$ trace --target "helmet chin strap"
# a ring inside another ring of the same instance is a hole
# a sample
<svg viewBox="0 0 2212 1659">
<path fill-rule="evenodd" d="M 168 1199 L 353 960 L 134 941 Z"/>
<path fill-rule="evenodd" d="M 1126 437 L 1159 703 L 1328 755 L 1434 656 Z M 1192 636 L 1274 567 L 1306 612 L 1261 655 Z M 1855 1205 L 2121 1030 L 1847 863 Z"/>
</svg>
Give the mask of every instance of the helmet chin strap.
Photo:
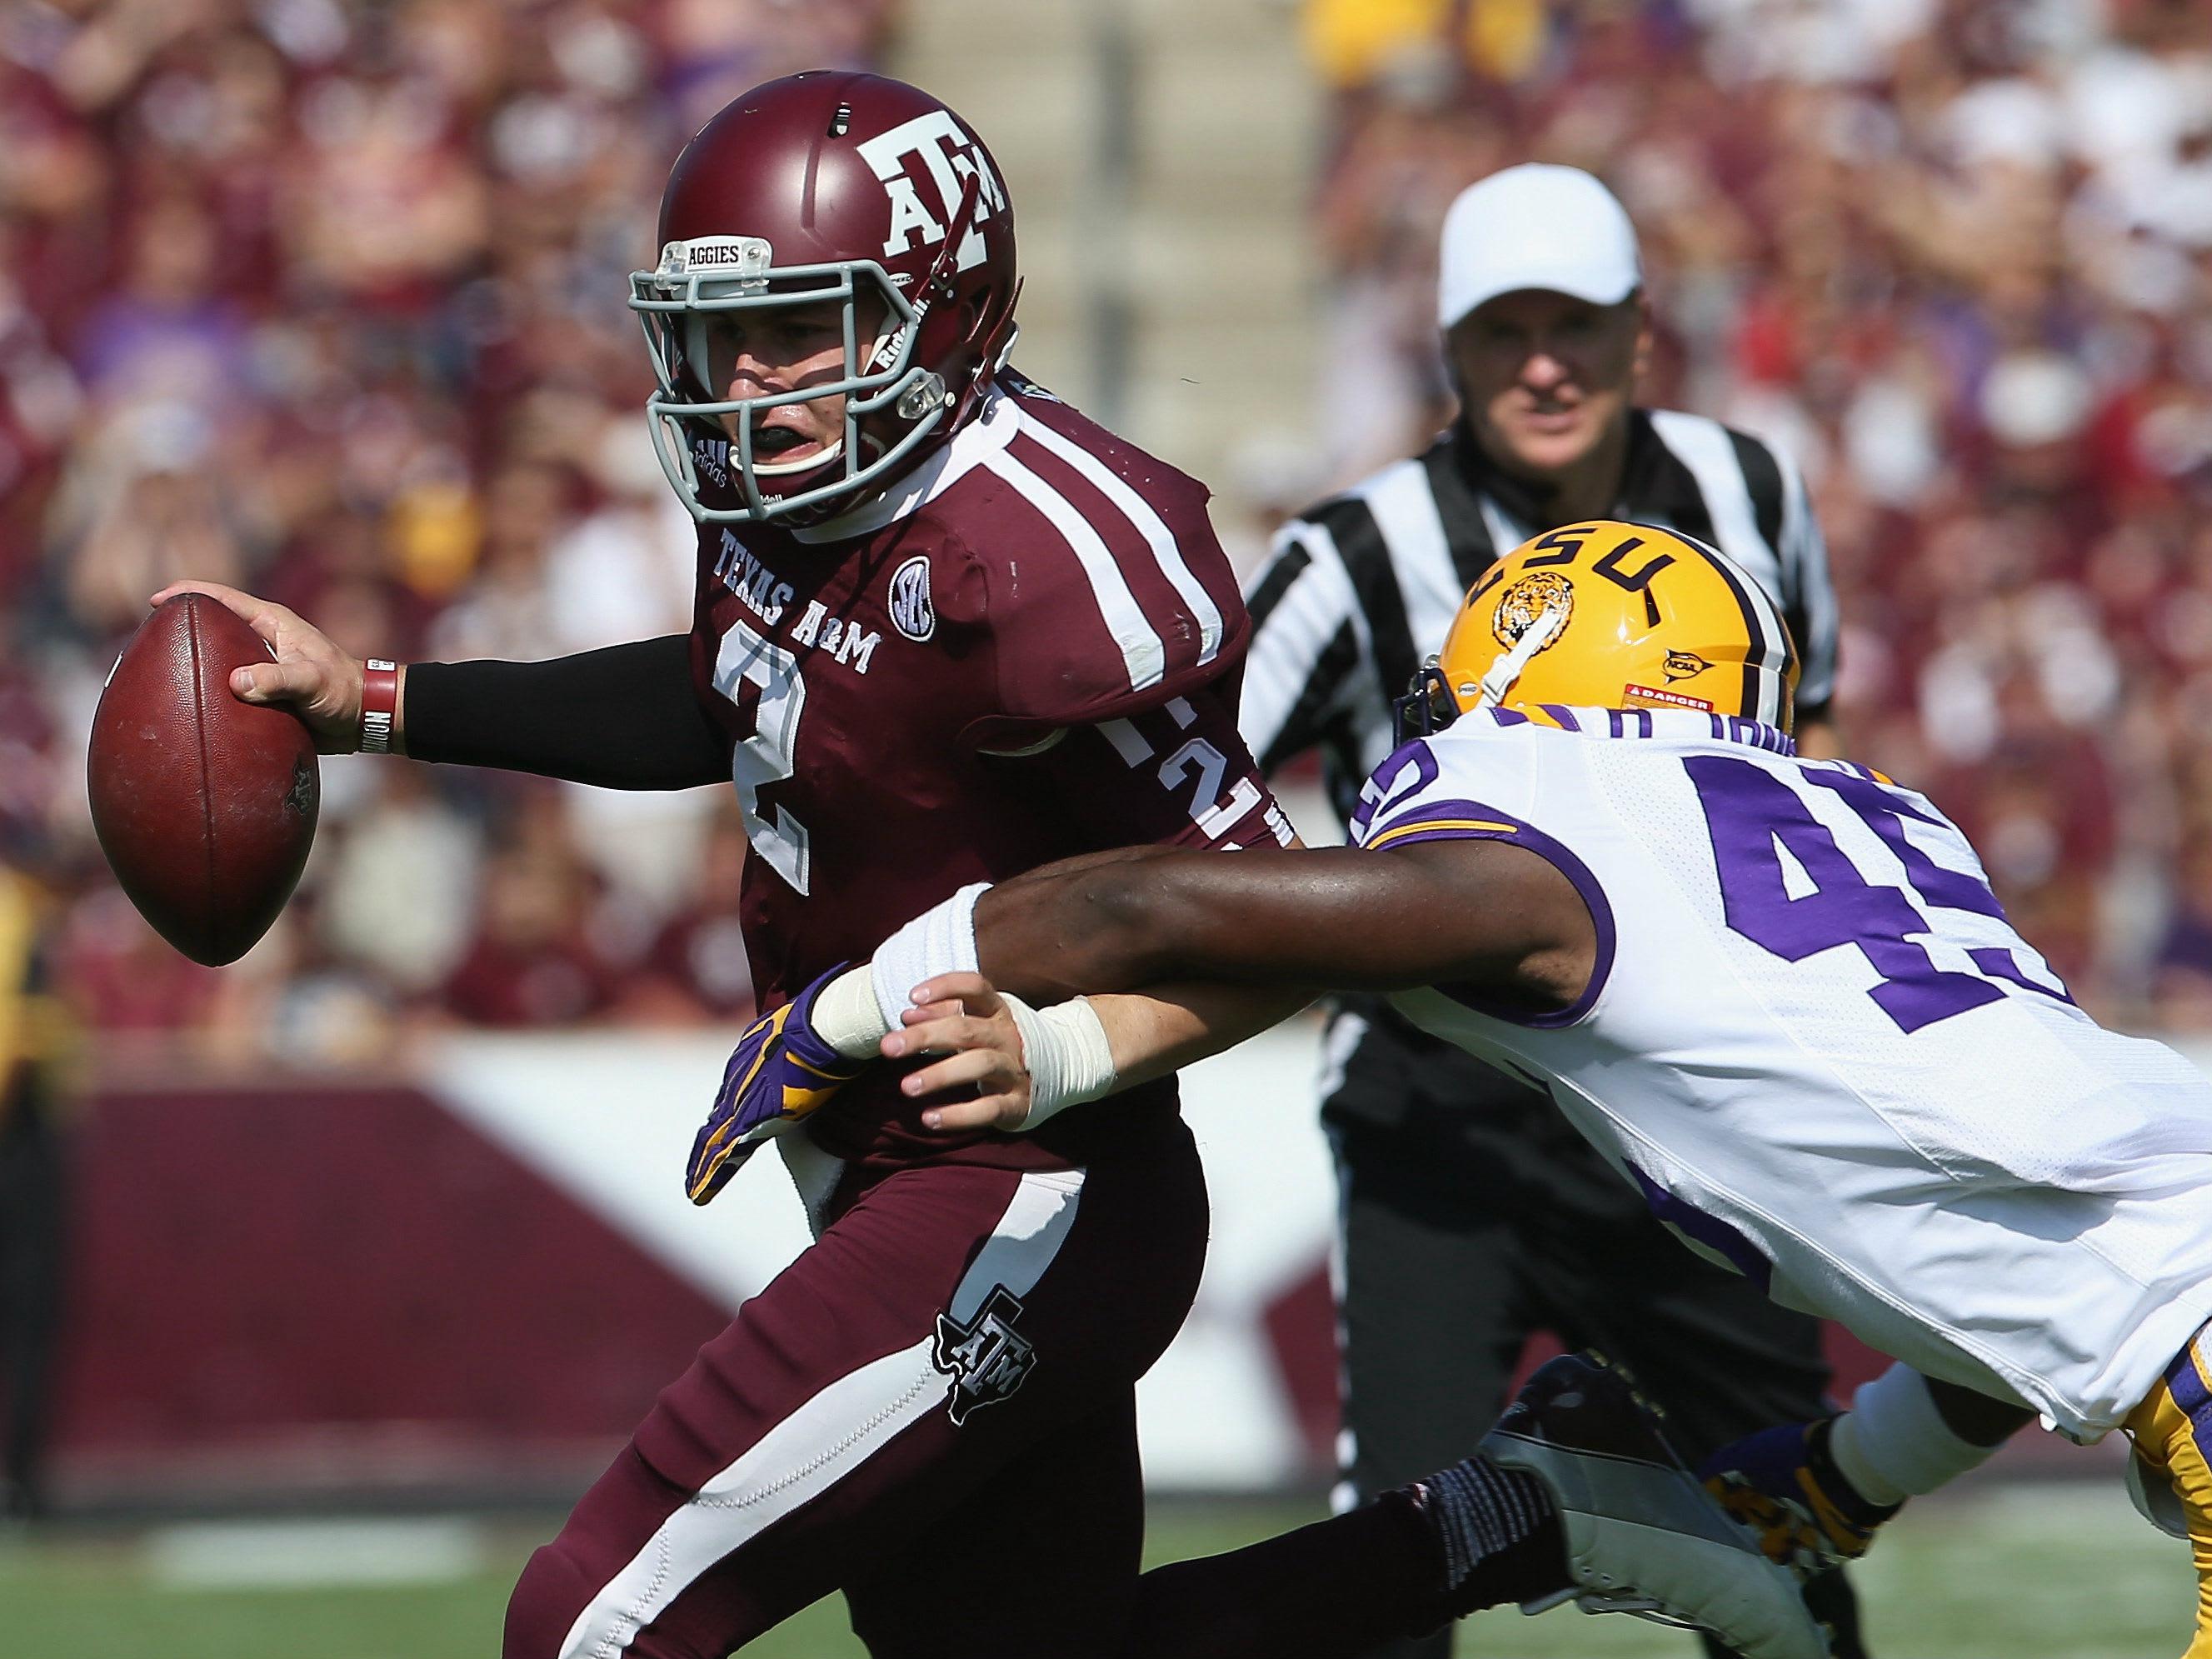
<svg viewBox="0 0 2212 1659">
<path fill-rule="evenodd" d="M 1497 707 L 1517 681 L 1530 660 L 1558 634 L 1566 621 L 1566 612 L 1549 605 L 1507 651 L 1498 658 L 1479 684 L 1476 708 Z"/>
</svg>

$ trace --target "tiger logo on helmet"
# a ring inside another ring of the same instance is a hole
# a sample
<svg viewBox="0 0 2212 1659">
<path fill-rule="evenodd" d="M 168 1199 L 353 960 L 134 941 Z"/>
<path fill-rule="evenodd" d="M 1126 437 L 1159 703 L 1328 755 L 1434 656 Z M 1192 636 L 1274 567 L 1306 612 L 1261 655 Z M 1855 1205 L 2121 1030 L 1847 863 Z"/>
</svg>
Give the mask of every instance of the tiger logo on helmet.
<svg viewBox="0 0 2212 1659">
<path fill-rule="evenodd" d="M 1512 583 L 1500 595 L 1492 617 L 1492 630 L 1501 645 L 1511 649 L 1549 611 L 1557 610 L 1564 617 L 1571 616 L 1573 589 L 1557 572 L 1547 570 L 1530 574 Z M 1558 635 L 1549 629 L 1540 649 L 1547 648 Z"/>
<path fill-rule="evenodd" d="M 1679 708 L 1755 719 L 1788 732 L 1792 726 L 1799 661 L 1786 622 L 1774 601 L 1743 571 L 1706 543 L 1656 526 L 1595 520 L 1534 537 L 1493 564 L 1469 592 L 1440 652 L 1405 701 L 1401 736 L 1439 729 L 1462 713 L 1492 705 L 1533 709 L 1547 704 L 1613 708 Z"/>
</svg>

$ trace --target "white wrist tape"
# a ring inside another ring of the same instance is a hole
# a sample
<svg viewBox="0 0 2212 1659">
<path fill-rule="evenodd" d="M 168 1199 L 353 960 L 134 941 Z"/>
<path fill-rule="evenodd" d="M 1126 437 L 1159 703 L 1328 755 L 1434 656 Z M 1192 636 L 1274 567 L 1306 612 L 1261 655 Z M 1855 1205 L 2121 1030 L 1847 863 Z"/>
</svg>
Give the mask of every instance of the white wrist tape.
<svg viewBox="0 0 2212 1659">
<path fill-rule="evenodd" d="M 865 966 L 851 969 L 824 987 L 812 1006 L 812 1024 L 817 1035 L 839 1054 L 851 1060 L 871 1060 L 878 1057 L 880 1040 L 893 1028 L 884 1021 L 874 990 L 872 969 Z"/>
<path fill-rule="evenodd" d="M 950 972 L 980 972 L 974 922 L 975 904 L 990 884 L 976 884 L 961 889 L 951 897 L 908 921 L 879 946 L 870 963 L 874 994 L 886 1030 L 900 1029 L 902 1012 L 913 1006 L 910 993 L 923 981 Z"/>
<path fill-rule="evenodd" d="M 1115 1078 L 1110 1045 L 1104 1027 L 1088 999 L 1080 997 L 1036 1011 L 1012 994 L 1000 993 L 1022 1037 L 1024 1064 L 1031 1078 L 1031 1103 L 1028 1116 L 1018 1127 L 1022 1133 L 1034 1130 L 1066 1107 L 1092 1100 L 1111 1091 Z"/>
<path fill-rule="evenodd" d="M 1886 1504 L 1929 1492 L 1990 1459 L 1999 1447 L 1979 1446 L 1961 1437 L 1945 1423 L 1923 1376 L 1900 1362 L 1856 1391 L 1851 1410 L 1836 1421 L 1829 1447 L 1838 1468 L 1869 1502 Z"/>
</svg>

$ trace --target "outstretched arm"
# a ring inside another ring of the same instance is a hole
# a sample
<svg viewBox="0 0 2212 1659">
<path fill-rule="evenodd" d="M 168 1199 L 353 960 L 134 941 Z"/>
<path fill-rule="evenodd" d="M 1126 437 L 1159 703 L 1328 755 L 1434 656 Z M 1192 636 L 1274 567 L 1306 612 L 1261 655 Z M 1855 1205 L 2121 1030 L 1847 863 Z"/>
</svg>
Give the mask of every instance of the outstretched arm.
<svg viewBox="0 0 2212 1659">
<path fill-rule="evenodd" d="M 730 747 L 693 692 L 689 636 L 679 634 L 539 662 L 425 663 L 398 667 L 392 749 L 422 760 L 500 768 L 622 789 L 678 789 L 728 781 Z M 271 660 L 240 666 L 230 676 L 231 690 L 243 702 L 287 704 L 310 726 L 323 753 L 352 752 L 361 744 L 366 665 L 289 609 L 222 584 L 194 580 L 174 583 L 152 597 L 154 605 L 181 592 L 199 592 L 228 607 L 270 645 Z"/>
<path fill-rule="evenodd" d="M 983 893 L 975 910 L 979 967 L 991 981 L 1032 1000 L 1053 1001 L 1086 992 L 1124 991 L 1185 979 L 1306 988 L 1389 991 L 1436 983 L 1464 983 L 1537 1012 L 1569 1006 L 1589 981 L 1596 939 L 1586 907 L 1571 882 L 1540 854 L 1498 840 L 1425 842 L 1381 851 L 1331 848 L 1219 854 L 1134 848 L 1048 866 Z"/>
<path fill-rule="evenodd" d="M 883 1040 L 885 1054 L 946 1054 L 901 1082 L 910 1097 L 971 1088 L 974 1097 L 932 1106 L 924 1119 L 934 1129 L 1022 1128 L 1030 1114 L 1031 1079 L 1025 1037 L 991 982 L 1042 1002 L 1088 989 L 1125 992 L 1087 999 L 1110 1050 L 1116 1087 L 1141 1081 L 1229 1047 L 1296 1011 L 1322 988 L 1394 989 L 1429 983 L 1458 984 L 1538 1012 L 1570 1005 L 1584 990 L 1595 959 L 1595 932 L 1580 895 L 1547 861 L 1521 848 L 1469 839 L 1370 854 L 1345 849 L 1194 857 L 1149 848 L 1071 860 L 994 889 L 976 904 L 978 958 L 988 975 L 943 975 L 918 987 L 903 1029 Z"/>
<path fill-rule="evenodd" d="M 1435 984 L 1540 1014 L 1571 1006 L 1588 986 L 1596 958 L 1595 927 L 1574 883 L 1537 852 L 1486 836 L 1505 826 L 1436 825 L 1439 831 L 1479 827 L 1484 836 L 1400 843 L 1383 850 L 1127 850 L 1066 861 L 990 890 L 965 889 L 896 930 L 865 967 L 826 974 L 749 1033 L 694 1152 L 688 1178 L 696 1200 L 706 1201 L 760 1134 L 814 1108 L 867 1054 L 951 1054 L 901 1085 L 912 1096 L 958 1085 L 980 1086 L 983 1097 L 925 1115 L 933 1127 L 1020 1127 L 1033 1113 L 1071 1106 L 1232 1043 L 1280 1018 L 1319 988 L 1399 989 Z M 1083 993 L 1134 993 L 1045 1008 Z M 992 981 L 1023 999 L 1002 1000 Z"/>
</svg>

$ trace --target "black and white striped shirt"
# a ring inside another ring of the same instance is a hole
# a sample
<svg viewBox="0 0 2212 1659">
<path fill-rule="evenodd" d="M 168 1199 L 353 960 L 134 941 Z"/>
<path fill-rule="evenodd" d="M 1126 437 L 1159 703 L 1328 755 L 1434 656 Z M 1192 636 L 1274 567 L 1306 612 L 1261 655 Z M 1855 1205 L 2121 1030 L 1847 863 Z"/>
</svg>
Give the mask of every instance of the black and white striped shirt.
<svg viewBox="0 0 2212 1659">
<path fill-rule="evenodd" d="M 1393 700 L 1406 690 L 1417 667 L 1440 647 L 1468 587 L 1495 557 L 1557 524 L 1528 491 L 1492 468 L 1460 422 L 1419 456 L 1391 465 L 1286 524 L 1247 592 L 1255 628 L 1245 672 L 1240 726 L 1264 772 L 1319 746 L 1328 792 L 1340 816 L 1347 816 L 1362 781 L 1391 750 Z M 1797 471 L 1777 448 L 1705 417 L 1673 410 L 1633 410 L 1619 517 L 1662 525 L 1717 545 L 1783 605 L 1803 662 L 1796 708 L 1801 720 L 1822 716 L 1832 696 L 1838 620 L 1824 544 Z"/>
</svg>

